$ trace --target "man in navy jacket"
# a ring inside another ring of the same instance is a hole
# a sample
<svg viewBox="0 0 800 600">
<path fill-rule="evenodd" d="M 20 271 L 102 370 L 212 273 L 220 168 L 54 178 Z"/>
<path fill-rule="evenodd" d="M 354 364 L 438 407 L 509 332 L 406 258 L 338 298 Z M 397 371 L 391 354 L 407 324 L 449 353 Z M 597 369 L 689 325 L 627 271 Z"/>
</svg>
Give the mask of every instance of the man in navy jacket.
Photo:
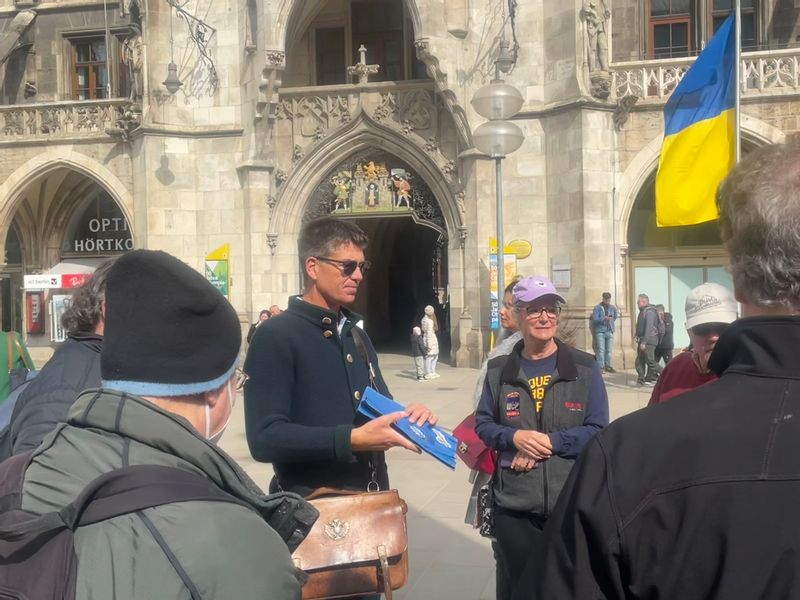
<svg viewBox="0 0 800 600">
<path fill-rule="evenodd" d="M 380 370 L 376 353 L 368 337 L 356 324 L 362 318 L 346 308 L 355 301 L 358 288 L 370 264 L 363 256 L 368 238 L 358 226 L 346 220 L 326 217 L 305 224 L 299 236 L 298 250 L 305 269 L 306 287 L 302 296 L 291 297 L 287 310 L 263 323 L 252 338 L 245 364 L 250 379 L 245 388 L 245 410 L 247 439 L 251 453 L 256 460 L 272 463 L 275 471 L 274 487 L 305 495 L 322 486 L 354 490 L 387 489 L 389 484 L 384 452 L 395 445 L 419 452 L 418 448 L 391 427 L 394 422 L 408 414 L 418 424 L 437 421 L 427 407 L 411 404 L 406 410 L 369 421 L 355 411 L 366 388 L 370 384 L 386 395 L 390 394 Z"/>
</svg>

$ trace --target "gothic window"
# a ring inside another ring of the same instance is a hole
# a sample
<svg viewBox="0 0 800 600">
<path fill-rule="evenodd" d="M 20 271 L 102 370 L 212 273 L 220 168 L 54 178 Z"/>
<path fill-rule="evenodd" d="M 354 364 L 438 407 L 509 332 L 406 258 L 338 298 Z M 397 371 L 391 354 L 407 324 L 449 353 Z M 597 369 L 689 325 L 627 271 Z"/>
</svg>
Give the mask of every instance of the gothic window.
<svg viewBox="0 0 800 600">
<path fill-rule="evenodd" d="M 345 52 L 345 36 L 343 27 L 318 28 L 315 33 L 316 63 L 316 79 L 317 85 L 347 84 Z"/>
<path fill-rule="evenodd" d="M 119 35 L 126 36 L 130 32 L 117 32 L 109 37 L 111 44 L 111 54 L 107 53 L 106 39 L 102 31 L 94 34 L 85 34 L 68 38 L 70 53 L 70 75 L 69 94 L 72 100 L 92 100 L 113 97 L 126 97 L 130 93 L 126 65 L 121 63 L 120 42 Z"/>
<path fill-rule="evenodd" d="M 688 56 L 692 48 L 690 34 L 692 30 L 692 24 L 690 0 L 652 0 L 651 4 L 650 19 L 649 54 L 655 58 L 667 58 Z"/>
<path fill-rule="evenodd" d="M 309 39 L 313 41 L 311 54 L 315 69 L 313 81 L 316 85 L 332 85 L 350 82 L 345 68 L 360 61 L 359 47 L 363 45 L 367 50 L 366 63 L 380 65 L 379 73 L 370 76 L 370 81 L 391 81 L 427 78 L 425 65 L 416 58 L 416 52 L 413 46 L 414 32 L 403 0 L 346 0 L 342 2 L 329 1 L 322 10 L 322 16 L 314 22 L 309 30 Z"/>
<path fill-rule="evenodd" d="M 755 13 L 754 0 L 741 0 L 741 44 L 743 50 L 754 50 L 757 46 Z M 735 9 L 736 0 L 713 0 L 712 15 L 712 31 L 715 33 L 725 20 Z"/>
<path fill-rule="evenodd" d="M 668 58 L 683 57 L 696 54 L 713 35 L 735 8 L 735 0 L 650 0 L 648 31 L 648 56 L 654 58 Z M 753 0 L 741 0 L 742 49 L 753 50 L 758 46 L 757 2 Z"/>
</svg>

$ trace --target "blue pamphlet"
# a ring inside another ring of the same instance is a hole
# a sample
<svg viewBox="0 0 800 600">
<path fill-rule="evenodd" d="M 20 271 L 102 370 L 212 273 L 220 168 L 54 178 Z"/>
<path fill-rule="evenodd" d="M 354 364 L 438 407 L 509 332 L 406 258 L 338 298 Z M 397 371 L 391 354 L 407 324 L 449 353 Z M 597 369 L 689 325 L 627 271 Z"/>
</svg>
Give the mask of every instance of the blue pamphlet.
<svg viewBox="0 0 800 600">
<path fill-rule="evenodd" d="M 394 423 L 394 427 L 422 450 L 454 470 L 456 465 L 456 451 L 459 442 L 450 434 L 426 422 L 422 425 L 412 424 L 408 417 L 404 417 Z M 405 411 L 404 406 L 368 387 L 358 407 L 359 412 L 371 419 L 396 412 Z"/>
</svg>

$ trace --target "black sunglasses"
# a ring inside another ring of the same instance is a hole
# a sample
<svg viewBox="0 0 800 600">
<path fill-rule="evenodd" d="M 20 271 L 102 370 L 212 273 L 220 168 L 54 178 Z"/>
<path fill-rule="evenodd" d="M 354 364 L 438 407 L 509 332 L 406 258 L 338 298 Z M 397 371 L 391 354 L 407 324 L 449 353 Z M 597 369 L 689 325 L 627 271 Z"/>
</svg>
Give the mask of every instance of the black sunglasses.
<svg viewBox="0 0 800 600">
<path fill-rule="evenodd" d="M 325 257 L 315 256 L 313 257 L 320 261 L 330 263 L 338 266 L 342 275 L 348 277 L 354 274 L 358 268 L 364 276 L 371 266 L 371 262 L 367 260 L 359 262 L 354 260 L 341 260 Z"/>
<path fill-rule="evenodd" d="M 709 323 L 695 326 L 691 329 L 695 336 L 704 337 L 714 335 L 720 336 L 727 328 L 729 324 L 719 323 Z"/>
</svg>

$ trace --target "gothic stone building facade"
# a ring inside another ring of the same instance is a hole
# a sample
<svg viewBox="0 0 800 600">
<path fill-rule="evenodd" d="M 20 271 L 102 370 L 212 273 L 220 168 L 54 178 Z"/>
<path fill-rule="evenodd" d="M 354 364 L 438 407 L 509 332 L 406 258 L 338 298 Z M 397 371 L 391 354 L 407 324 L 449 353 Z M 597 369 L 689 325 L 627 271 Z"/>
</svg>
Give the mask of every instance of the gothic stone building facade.
<svg viewBox="0 0 800 600">
<path fill-rule="evenodd" d="M 504 160 L 505 237 L 516 253 L 516 272 L 551 274 L 567 298 L 579 345 L 587 345 L 586 316 L 603 291 L 611 291 L 623 314 L 618 344 L 629 349 L 636 293 L 643 291 L 672 310 L 680 331 L 684 293 L 706 279 L 730 284 L 715 226 L 657 230 L 653 214 L 653 182 L 662 135 L 662 106 L 693 58 L 731 9 L 731 0 L 244 0 L 0 1 L 0 242 L 6 248 L 0 278 L 2 328 L 23 330 L 36 355 L 44 358 L 60 334 L 53 316 L 67 291 L 25 281 L 24 275 L 78 272 L 130 247 L 168 250 L 202 271 L 208 252 L 229 244 L 230 298 L 245 325 L 269 304 L 282 304 L 301 287 L 295 240 L 304 220 L 329 213 L 358 222 L 372 237 L 368 255 L 374 263 L 356 307 L 379 346 L 402 344 L 427 303 L 436 306 L 446 347 L 457 365 L 477 365 L 486 350 L 490 325 L 489 248 L 495 229 L 494 166 L 473 148 L 471 132 L 482 120 L 469 105 L 474 92 L 492 79 L 500 40 L 508 40 L 513 64 L 505 79 L 522 91 L 526 103 L 515 119 L 526 135 L 522 147 Z M 743 0 L 743 150 L 782 140 L 800 127 L 797 97 L 800 91 L 799 8 L 781 0 Z"/>
</svg>

